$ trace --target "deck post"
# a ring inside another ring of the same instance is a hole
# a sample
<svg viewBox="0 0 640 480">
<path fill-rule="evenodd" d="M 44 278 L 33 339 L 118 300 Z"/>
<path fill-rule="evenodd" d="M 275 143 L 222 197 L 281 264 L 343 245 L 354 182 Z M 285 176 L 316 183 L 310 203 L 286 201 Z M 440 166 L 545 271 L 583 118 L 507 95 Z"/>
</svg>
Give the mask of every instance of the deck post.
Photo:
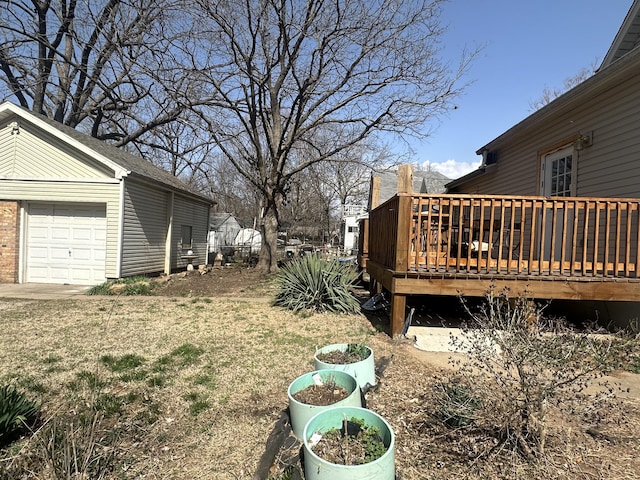
<svg viewBox="0 0 640 480">
<path fill-rule="evenodd" d="M 402 333 L 403 325 L 404 327 L 406 304 L 406 295 L 392 293 L 391 298 L 391 337 L 394 338 Z"/>
<path fill-rule="evenodd" d="M 398 226 L 396 243 L 395 262 L 395 270 L 405 272 L 409 270 L 409 248 L 411 229 L 412 205 L 412 197 L 408 195 L 399 196 L 398 209 Z M 406 295 L 397 293 L 394 279 L 391 284 L 391 333 L 392 337 L 400 334 L 403 329 L 406 304 Z"/>
</svg>

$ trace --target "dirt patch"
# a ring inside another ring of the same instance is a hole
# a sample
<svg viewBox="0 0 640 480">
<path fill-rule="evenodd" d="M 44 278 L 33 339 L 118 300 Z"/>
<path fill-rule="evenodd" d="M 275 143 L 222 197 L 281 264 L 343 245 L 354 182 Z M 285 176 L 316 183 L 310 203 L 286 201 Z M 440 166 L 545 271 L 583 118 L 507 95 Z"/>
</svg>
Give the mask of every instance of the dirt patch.
<svg viewBox="0 0 640 480">
<path fill-rule="evenodd" d="M 313 452 L 320 457 L 331 463 L 339 465 L 359 465 L 368 463 L 374 461 L 382 456 L 387 450 L 377 430 L 362 424 L 349 420 L 345 420 L 342 429 L 333 429 L 324 433 L 318 443 L 312 447 Z"/>
<path fill-rule="evenodd" d="M 263 297 L 275 291 L 275 274 L 266 274 L 254 268 L 229 266 L 227 267 L 213 267 L 210 271 L 203 272 L 196 270 L 189 272 L 181 272 L 159 280 L 159 284 L 154 290 L 154 295 L 176 297 L 249 297 L 256 298 Z"/>
<path fill-rule="evenodd" d="M 321 385 L 312 385 L 292 395 L 294 399 L 303 404 L 319 406 L 328 406 L 347 398 L 350 394 L 344 388 L 337 385 L 333 382 L 328 382 Z"/>
<path fill-rule="evenodd" d="M 358 354 L 347 352 L 349 351 L 333 350 L 332 351 L 318 354 L 316 356 L 319 360 L 327 364 L 338 365 L 343 365 L 356 363 L 363 360 L 362 356 Z"/>
</svg>

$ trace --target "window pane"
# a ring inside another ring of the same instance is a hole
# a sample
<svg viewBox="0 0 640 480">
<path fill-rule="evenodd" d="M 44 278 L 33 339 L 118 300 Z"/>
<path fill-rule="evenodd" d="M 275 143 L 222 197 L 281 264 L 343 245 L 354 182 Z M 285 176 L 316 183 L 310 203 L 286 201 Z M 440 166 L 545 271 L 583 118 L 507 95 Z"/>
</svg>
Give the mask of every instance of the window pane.
<svg viewBox="0 0 640 480">
<path fill-rule="evenodd" d="M 192 242 L 192 227 L 188 225 L 182 225 L 181 228 L 181 242 L 182 246 L 187 248 L 191 248 Z"/>
</svg>

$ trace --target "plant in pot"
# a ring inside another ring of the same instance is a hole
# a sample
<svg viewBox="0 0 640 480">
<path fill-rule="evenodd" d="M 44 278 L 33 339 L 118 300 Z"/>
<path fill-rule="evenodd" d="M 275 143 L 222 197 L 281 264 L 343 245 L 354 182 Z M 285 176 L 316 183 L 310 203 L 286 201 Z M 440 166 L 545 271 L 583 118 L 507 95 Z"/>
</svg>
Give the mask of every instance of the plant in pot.
<svg viewBox="0 0 640 480">
<path fill-rule="evenodd" d="M 314 355 L 315 369 L 328 369 L 347 372 L 353 376 L 357 381 L 361 389 L 365 391 L 376 384 L 375 365 L 373 351 L 366 345 L 359 343 L 345 343 L 341 344 L 334 344 L 325 346 L 317 350 Z"/>
<path fill-rule="evenodd" d="M 395 476 L 395 438 L 391 428 L 384 418 L 372 411 L 358 407 L 342 407 L 338 406 L 323 410 L 309 420 L 304 429 L 303 439 L 305 475 L 306 480 L 338 480 L 342 479 L 357 480 L 393 480 Z"/>
<path fill-rule="evenodd" d="M 297 438 L 302 439 L 304 428 L 309 419 L 322 410 L 335 406 L 361 406 L 361 393 L 357 382 L 353 376 L 346 372 L 330 370 L 319 370 L 304 374 L 294 380 L 288 387 L 289 411 L 292 429 Z"/>
</svg>

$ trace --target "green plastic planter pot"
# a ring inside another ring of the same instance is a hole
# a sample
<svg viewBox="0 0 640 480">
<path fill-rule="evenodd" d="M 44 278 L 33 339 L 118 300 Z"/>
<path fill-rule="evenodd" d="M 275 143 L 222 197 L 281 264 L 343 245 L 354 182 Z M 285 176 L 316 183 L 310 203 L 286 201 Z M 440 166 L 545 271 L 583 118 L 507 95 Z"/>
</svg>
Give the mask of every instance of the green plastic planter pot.
<svg viewBox="0 0 640 480">
<path fill-rule="evenodd" d="M 320 412 L 309 420 L 304 429 L 303 436 L 305 480 L 395 480 L 395 437 L 391 427 L 383 417 L 368 409 L 357 407 L 333 407 Z M 378 428 L 383 442 L 388 449 L 381 457 L 369 463 L 358 465 L 341 465 L 332 463 L 316 455 L 311 448 L 311 439 L 314 434 L 322 434 L 332 429 L 340 429 L 345 416 L 349 419 L 355 417 L 364 420 L 366 425 Z"/>
<path fill-rule="evenodd" d="M 361 393 L 357 382 L 354 377 L 345 372 L 330 370 L 320 370 L 304 374 L 293 381 L 288 388 L 289 410 L 293 433 L 302 440 L 304 428 L 308 420 L 310 419 L 320 411 L 336 406 L 361 406 Z M 333 381 L 338 386 L 342 387 L 349 393 L 348 397 L 328 406 L 304 404 L 296 400 L 293 395 L 314 384 L 316 376 L 319 376 L 323 383 L 327 383 Z"/>
<path fill-rule="evenodd" d="M 336 344 L 328 345 L 316 350 L 314 356 L 315 368 L 319 370 L 322 369 L 328 369 L 346 372 L 353 376 L 357 381 L 361 389 L 365 390 L 369 387 L 376 385 L 375 364 L 373 350 L 367 347 L 370 353 L 368 357 L 361 361 L 349 364 L 334 364 L 326 363 L 318 359 L 318 355 L 336 350 L 346 352 L 349 344 L 344 343 L 342 344 Z"/>
</svg>

